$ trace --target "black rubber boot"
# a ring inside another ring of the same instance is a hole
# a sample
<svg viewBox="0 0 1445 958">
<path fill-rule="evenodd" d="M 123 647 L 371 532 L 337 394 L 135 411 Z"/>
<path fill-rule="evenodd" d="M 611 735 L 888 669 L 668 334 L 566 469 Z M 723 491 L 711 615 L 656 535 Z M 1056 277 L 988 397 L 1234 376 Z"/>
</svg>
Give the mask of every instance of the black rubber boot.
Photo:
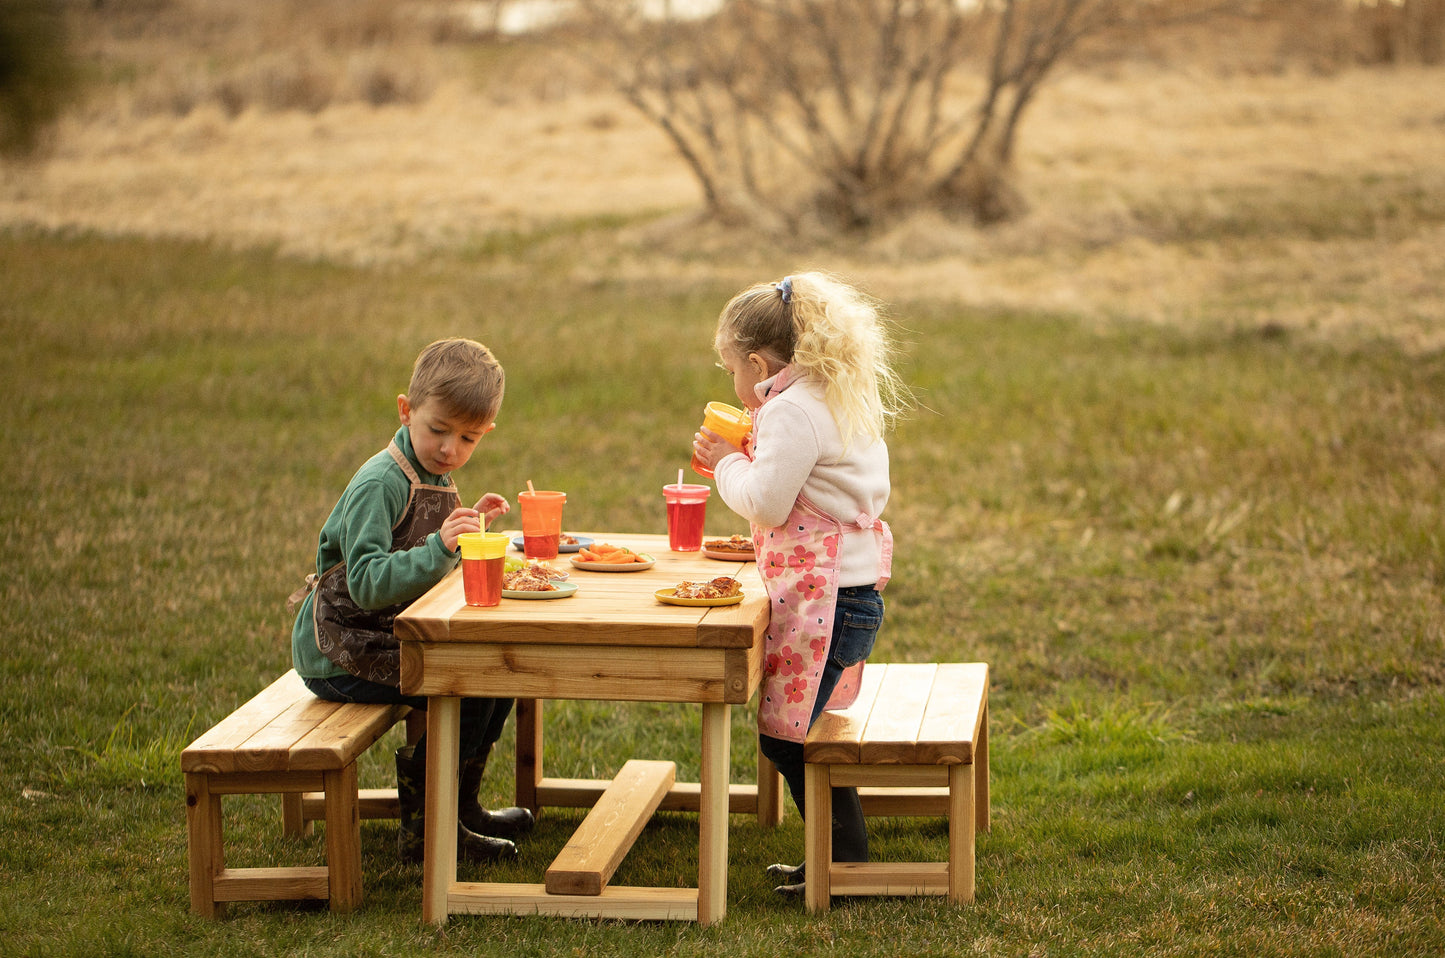
<svg viewBox="0 0 1445 958">
<path fill-rule="evenodd" d="M 868 858 L 868 840 L 865 821 L 857 789 L 852 787 L 836 787 L 831 790 L 832 812 L 832 862 L 866 862 Z M 790 898 L 802 897 L 806 889 L 805 863 L 794 866 L 775 864 L 768 867 L 767 874 L 781 883 L 773 890 L 778 894 Z"/>
<path fill-rule="evenodd" d="M 481 807 L 478 798 L 486 763 L 486 757 L 475 757 L 462 763 L 460 770 L 458 815 L 460 823 L 478 835 L 507 839 L 514 839 L 531 831 L 535 824 L 535 819 L 529 808 L 513 807 L 491 811 Z"/>
<path fill-rule="evenodd" d="M 425 803 L 425 761 L 414 759 L 413 746 L 408 746 L 397 750 L 396 759 L 400 821 L 397 836 L 398 855 L 405 862 L 420 862 L 424 859 Z M 457 856 L 460 861 L 483 864 L 516 859 L 519 854 L 514 842 L 476 834 L 459 821 L 457 827 Z"/>
<path fill-rule="evenodd" d="M 856 787 L 836 787 L 831 790 L 832 810 L 832 860 L 836 862 L 867 862 L 869 857 L 868 836 L 860 798 Z"/>
</svg>

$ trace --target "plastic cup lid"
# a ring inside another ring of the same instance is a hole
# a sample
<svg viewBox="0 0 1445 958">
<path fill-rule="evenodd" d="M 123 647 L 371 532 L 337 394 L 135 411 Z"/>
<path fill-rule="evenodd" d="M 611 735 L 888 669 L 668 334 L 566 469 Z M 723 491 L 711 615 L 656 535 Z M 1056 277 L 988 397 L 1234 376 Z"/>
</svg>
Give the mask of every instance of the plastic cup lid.
<svg viewBox="0 0 1445 958">
<path fill-rule="evenodd" d="M 686 483 L 680 484 L 673 483 L 663 486 L 664 493 L 669 500 L 705 500 L 711 494 L 711 488 L 707 485 Z"/>
<path fill-rule="evenodd" d="M 502 533 L 478 533 L 465 533 L 458 536 L 458 544 L 463 559 L 492 559 L 504 556 L 510 538 Z"/>
</svg>

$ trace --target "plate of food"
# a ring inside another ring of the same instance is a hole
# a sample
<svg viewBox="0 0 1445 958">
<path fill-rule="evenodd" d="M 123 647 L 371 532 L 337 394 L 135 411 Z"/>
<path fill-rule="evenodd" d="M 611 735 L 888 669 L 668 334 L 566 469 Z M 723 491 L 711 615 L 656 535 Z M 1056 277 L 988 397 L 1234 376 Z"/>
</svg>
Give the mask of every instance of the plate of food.
<svg viewBox="0 0 1445 958">
<path fill-rule="evenodd" d="M 570 560 L 574 567 L 589 571 L 612 572 L 636 572 L 651 568 L 655 563 L 655 558 L 650 554 L 636 552 L 626 547 L 613 545 L 608 543 L 600 543 L 579 550 Z"/>
<path fill-rule="evenodd" d="M 558 580 L 550 575 L 545 567 L 531 566 L 504 573 L 503 580 L 502 596 L 507 598 L 537 600 L 562 598 L 574 595 L 578 588 L 577 584 Z"/>
<path fill-rule="evenodd" d="M 740 535 L 734 535 L 727 539 L 704 539 L 702 551 L 704 555 L 710 558 L 725 561 L 754 561 L 756 557 L 753 540 L 749 537 Z"/>
<path fill-rule="evenodd" d="M 657 590 L 654 594 L 657 599 L 666 604 L 685 606 L 724 606 L 740 603 L 744 597 L 740 583 L 731 577 L 723 576 L 704 582 L 682 581 L 674 587 Z"/>
<path fill-rule="evenodd" d="M 564 533 L 561 537 L 557 551 L 562 554 L 577 552 L 581 549 L 592 545 L 594 541 L 591 537 L 573 535 Z M 511 544 L 514 549 L 520 552 L 525 551 L 524 537 L 520 535 L 511 538 Z"/>
</svg>

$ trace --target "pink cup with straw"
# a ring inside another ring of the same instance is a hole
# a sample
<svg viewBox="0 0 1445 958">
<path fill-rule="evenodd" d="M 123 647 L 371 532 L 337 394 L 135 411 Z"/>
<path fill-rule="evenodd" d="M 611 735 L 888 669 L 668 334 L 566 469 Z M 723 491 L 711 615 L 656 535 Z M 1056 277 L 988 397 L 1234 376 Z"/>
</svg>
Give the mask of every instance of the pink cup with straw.
<svg viewBox="0 0 1445 958">
<path fill-rule="evenodd" d="M 701 549 L 704 532 L 706 505 L 712 489 L 705 485 L 682 483 L 682 470 L 679 470 L 677 483 L 663 486 L 667 511 L 669 544 L 672 551 L 695 552 Z"/>
</svg>

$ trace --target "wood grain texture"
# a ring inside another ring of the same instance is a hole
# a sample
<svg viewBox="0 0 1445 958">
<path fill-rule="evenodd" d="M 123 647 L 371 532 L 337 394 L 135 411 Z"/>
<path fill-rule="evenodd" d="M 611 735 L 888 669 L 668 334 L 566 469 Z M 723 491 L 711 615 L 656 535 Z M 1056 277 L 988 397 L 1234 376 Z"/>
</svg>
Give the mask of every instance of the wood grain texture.
<svg viewBox="0 0 1445 958">
<path fill-rule="evenodd" d="M 675 780 L 675 763 L 632 759 L 626 762 L 545 873 L 545 888 L 551 894 L 600 895 Z"/>
</svg>

